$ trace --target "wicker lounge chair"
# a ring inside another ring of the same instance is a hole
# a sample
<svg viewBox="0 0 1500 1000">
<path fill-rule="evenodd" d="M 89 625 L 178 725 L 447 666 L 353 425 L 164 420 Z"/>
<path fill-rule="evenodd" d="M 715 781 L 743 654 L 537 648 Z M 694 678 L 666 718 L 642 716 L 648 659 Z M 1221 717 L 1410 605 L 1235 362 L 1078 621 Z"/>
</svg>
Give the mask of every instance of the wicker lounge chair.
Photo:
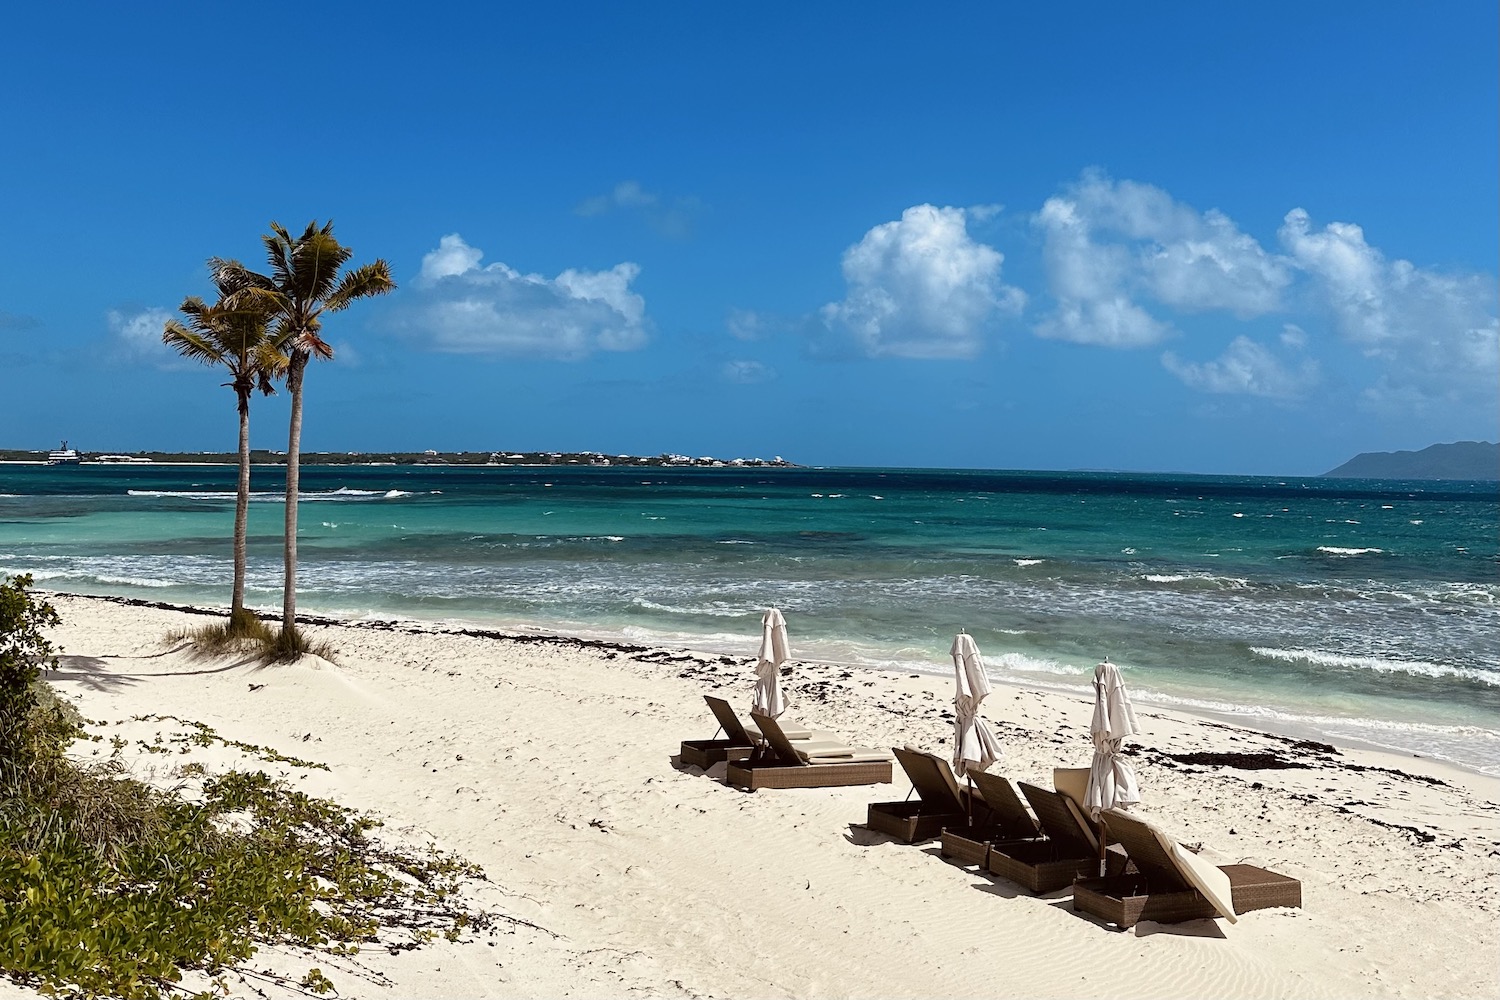
<svg viewBox="0 0 1500 1000">
<path fill-rule="evenodd" d="M 971 824 L 945 827 L 942 832 L 940 852 L 943 856 L 983 868 L 987 866 L 990 845 L 995 842 L 1034 839 L 1040 835 L 1039 828 L 1009 780 L 1000 775 L 977 772 L 970 775 L 977 791 L 983 797 L 988 811 L 984 818 Z"/>
<path fill-rule="evenodd" d="M 725 737 L 720 739 L 682 741 L 680 752 L 681 764 L 700 767 L 705 770 L 722 761 L 748 758 L 762 738 L 760 731 L 751 726 L 744 726 L 728 702 L 720 698 L 705 695 L 704 700 L 717 720 Z M 790 740 L 832 739 L 832 734 L 813 731 L 791 724 L 781 727 Z"/>
<path fill-rule="evenodd" d="M 1233 923 L 1241 912 L 1271 907 L 1301 907 L 1301 883 L 1297 879 L 1247 864 L 1215 866 L 1192 853 L 1158 827 L 1117 810 L 1107 810 L 1102 814 L 1108 832 L 1123 846 L 1137 869 L 1136 873 L 1081 880 L 1074 884 L 1074 908 L 1126 929 L 1142 919 L 1168 923 L 1223 915 Z"/>
<path fill-rule="evenodd" d="M 1024 840 L 992 842 L 987 855 L 987 867 L 990 872 L 1021 885 L 1034 894 L 1046 893 L 1069 887 L 1080 876 L 1097 875 L 1099 868 L 1098 840 L 1076 806 L 1063 794 L 1021 782 L 1019 786 L 1038 818 L 1044 835 Z M 1111 872 L 1124 871 L 1127 861 L 1124 852 L 1112 848 L 1108 853 Z"/>
<path fill-rule="evenodd" d="M 727 784 L 753 791 L 762 788 L 820 787 L 888 783 L 892 780 L 892 757 L 885 751 L 851 747 L 825 740 L 790 741 L 775 719 L 752 712 L 752 718 L 768 743 L 768 748 L 748 758 L 728 763 L 725 780 Z"/>
<path fill-rule="evenodd" d="M 971 805 L 969 792 L 960 787 L 947 761 L 927 751 L 906 747 L 892 750 L 910 780 L 917 796 L 916 800 L 871 803 L 868 808 L 867 827 L 909 843 L 936 838 L 946 826 L 965 826 L 970 822 L 971 812 L 978 813 L 973 818 L 981 821 L 988 815 L 981 796 L 976 792 Z"/>
</svg>

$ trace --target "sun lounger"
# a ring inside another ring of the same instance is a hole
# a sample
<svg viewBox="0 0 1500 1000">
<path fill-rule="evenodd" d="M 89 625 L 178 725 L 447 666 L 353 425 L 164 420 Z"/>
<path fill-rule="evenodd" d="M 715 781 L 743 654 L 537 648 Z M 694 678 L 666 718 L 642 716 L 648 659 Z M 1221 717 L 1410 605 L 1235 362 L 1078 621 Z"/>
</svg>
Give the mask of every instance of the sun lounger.
<svg viewBox="0 0 1500 1000">
<path fill-rule="evenodd" d="M 1137 869 L 1136 873 L 1079 880 L 1074 886 L 1074 908 L 1126 929 L 1143 919 L 1169 923 L 1221 915 L 1233 923 L 1241 913 L 1266 907 L 1301 907 L 1301 883 L 1297 879 L 1247 864 L 1215 866 L 1190 851 L 1157 826 L 1118 810 L 1107 810 L 1102 814 L 1108 833 L 1122 845 Z"/>
<path fill-rule="evenodd" d="M 748 758 L 729 762 L 725 780 L 727 784 L 753 791 L 759 788 L 820 787 L 886 783 L 892 781 L 892 757 L 885 751 L 847 746 L 826 740 L 790 741 L 774 719 L 752 712 L 752 718 L 767 742 L 768 748 Z"/>
<path fill-rule="evenodd" d="M 930 839 L 939 835 L 946 826 L 966 826 L 970 821 L 971 811 L 978 814 L 974 819 L 982 819 L 988 814 L 982 799 L 976 792 L 971 805 L 969 791 L 960 787 L 947 761 L 927 751 L 906 747 L 892 750 L 910 780 L 917 796 L 916 800 L 871 803 L 868 807 L 867 826 L 908 843 Z"/>
<path fill-rule="evenodd" d="M 752 726 L 744 726 L 728 702 L 724 699 L 705 695 L 705 700 L 725 735 L 720 739 L 682 741 L 679 758 L 683 765 L 693 765 L 706 770 L 721 761 L 747 758 L 762 739 L 760 731 Z M 792 740 L 809 740 L 814 738 L 833 739 L 833 734 L 812 731 L 789 723 L 782 730 Z"/>
<path fill-rule="evenodd" d="M 1021 885 L 1034 894 L 1046 893 L 1069 887 L 1080 876 L 1097 875 L 1099 868 L 1098 840 L 1079 810 L 1061 793 L 1021 782 L 1019 786 L 1037 817 L 1044 835 L 1024 840 L 992 842 L 987 855 L 987 867 L 990 872 Z M 1108 852 L 1111 871 L 1124 871 L 1127 860 L 1122 850 L 1113 849 Z"/>
<path fill-rule="evenodd" d="M 984 818 L 971 824 L 949 826 L 942 830 L 940 854 L 966 864 L 975 864 L 983 868 L 987 866 L 990 845 L 995 842 L 1034 839 L 1040 835 L 1039 828 L 1009 780 L 1000 775 L 977 771 L 970 775 L 978 792 L 982 795 L 988 810 Z"/>
</svg>

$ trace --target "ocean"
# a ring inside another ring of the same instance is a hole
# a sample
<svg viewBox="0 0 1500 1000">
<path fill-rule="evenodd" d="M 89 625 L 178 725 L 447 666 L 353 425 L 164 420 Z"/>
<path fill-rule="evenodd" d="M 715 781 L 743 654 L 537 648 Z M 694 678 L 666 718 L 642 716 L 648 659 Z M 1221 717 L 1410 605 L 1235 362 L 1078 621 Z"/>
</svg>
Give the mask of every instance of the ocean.
<svg viewBox="0 0 1500 1000">
<path fill-rule="evenodd" d="M 1121 667 L 1136 704 L 1185 710 L 1265 728 L 1436 757 L 1500 775 L 1500 488 L 1496 484 L 1085 473 L 846 469 L 307 466 L 302 471 L 299 611 L 351 618 L 400 619 L 613 638 L 747 656 L 757 648 L 760 612 L 773 603 L 786 614 L 795 656 L 867 668 L 950 673 L 948 647 L 960 627 L 975 635 L 994 679 L 1088 696 L 1093 665 L 1106 655 Z M 234 469 L 226 466 L 0 466 L 0 573 L 32 573 L 42 589 L 205 605 L 228 605 Z M 272 610 L 280 603 L 282 469 L 256 467 L 250 524 L 249 603 Z"/>
</svg>

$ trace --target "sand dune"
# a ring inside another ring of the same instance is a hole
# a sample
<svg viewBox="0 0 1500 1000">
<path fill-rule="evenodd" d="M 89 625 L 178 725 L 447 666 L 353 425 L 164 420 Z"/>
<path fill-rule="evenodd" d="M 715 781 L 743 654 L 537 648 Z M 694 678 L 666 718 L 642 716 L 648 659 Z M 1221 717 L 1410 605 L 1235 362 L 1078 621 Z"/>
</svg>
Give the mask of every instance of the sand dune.
<svg viewBox="0 0 1500 1000">
<path fill-rule="evenodd" d="M 57 597 L 65 662 L 53 681 L 89 718 L 113 721 L 150 713 L 203 721 L 229 737 L 329 764 L 329 772 L 281 766 L 302 788 L 381 815 L 391 835 L 439 844 L 483 865 L 491 881 L 475 890 L 485 905 L 518 920 L 479 940 L 318 962 L 344 996 L 1041 997 L 1495 996 L 1500 993 L 1495 887 L 1500 881 L 1500 782 L 1425 760 L 1330 748 L 1164 712 L 1145 712 L 1132 756 L 1150 814 L 1195 841 L 1215 863 L 1250 861 L 1303 879 L 1304 909 L 1255 911 L 1233 926 L 1211 920 L 1117 931 L 1073 913 L 1067 893 L 1038 898 L 938 858 L 935 844 L 905 846 L 862 828 L 867 802 L 903 798 L 906 783 L 862 788 L 743 792 L 671 761 L 680 740 L 714 734 L 700 695 L 716 692 L 745 708 L 753 677 L 745 661 L 571 640 L 510 639 L 392 627 L 326 625 L 313 630 L 338 649 L 338 662 L 269 668 L 163 650 L 162 635 L 202 618 L 99 599 Z M 940 679 L 805 665 L 793 671 L 794 716 L 867 745 L 919 744 L 944 753 L 951 737 L 951 686 Z M 984 706 L 1007 755 L 995 769 L 1013 778 L 1047 785 L 1052 766 L 1087 764 L 1089 705 L 1073 697 L 999 687 Z M 306 959 L 263 953 L 256 965 L 306 969 Z M 173 721 L 133 722 L 130 734 L 181 731 Z"/>
</svg>

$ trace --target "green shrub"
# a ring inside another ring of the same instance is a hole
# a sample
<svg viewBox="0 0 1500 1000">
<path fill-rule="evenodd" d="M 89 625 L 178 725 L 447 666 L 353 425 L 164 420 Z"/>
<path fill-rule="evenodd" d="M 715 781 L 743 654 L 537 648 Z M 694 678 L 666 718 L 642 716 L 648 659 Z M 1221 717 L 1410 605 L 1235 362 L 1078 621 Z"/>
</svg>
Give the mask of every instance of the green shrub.
<svg viewBox="0 0 1500 1000">
<path fill-rule="evenodd" d="M 388 846 L 372 836 L 379 821 L 330 801 L 306 795 L 258 770 L 210 776 L 192 762 L 177 770 L 178 777 L 202 779 L 201 795 L 189 801 L 179 790 L 154 788 L 125 775 L 120 755 L 127 742 L 115 737 L 113 754 L 100 764 L 80 764 L 64 753 L 73 739 L 84 734 L 77 714 L 38 680 L 40 667 L 56 659 L 41 630 L 58 623 L 56 612 L 27 593 L 28 577 L 0 582 L 0 712 L 5 726 L 0 755 L 0 973 L 53 995 L 153 1000 L 181 994 L 184 971 L 200 971 L 212 981 L 244 964 L 263 943 L 345 956 L 372 942 L 391 949 L 414 949 L 439 934 L 451 939 L 492 926 L 494 917 L 463 902 L 462 887 L 484 873 L 453 854 Z M 260 758 L 303 766 L 322 766 L 221 737 L 200 723 L 176 719 L 193 731 L 167 742 L 183 750 L 220 741 Z M 333 985 L 318 968 L 285 985 L 326 993 Z"/>
</svg>

